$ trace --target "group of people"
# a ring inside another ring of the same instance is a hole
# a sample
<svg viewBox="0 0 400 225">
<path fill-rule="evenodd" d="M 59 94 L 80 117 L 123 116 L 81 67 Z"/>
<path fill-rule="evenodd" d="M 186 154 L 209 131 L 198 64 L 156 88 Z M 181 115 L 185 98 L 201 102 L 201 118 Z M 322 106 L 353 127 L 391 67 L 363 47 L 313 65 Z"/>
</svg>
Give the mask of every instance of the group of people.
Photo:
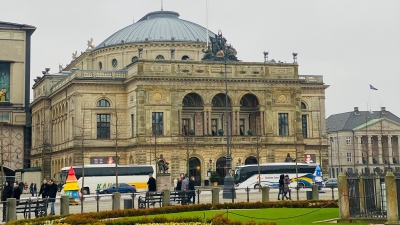
<svg viewBox="0 0 400 225">
<path fill-rule="evenodd" d="M 180 177 L 176 185 L 175 190 L 176 191 L 184 191 L 188 192 L 189 198 L 187 203 L 190 203 L 195 204 L 195 195 L 196 197 L 195 188 L 195 182 L 194 184 L 195 179 L 192 175 L 190 181 L 188 176 L 183 177 L 185 178 Z M 156 181 L 152 174 L 153 173 L 149 174 L 149 179 L 147 183 L 149 192 L 156 192 L 157 190 L 156 185 Z"/>
<path fill-rule="evenodd" d="M 280 177 L 279 181 L 279 185 L 278 200 L 283 200 L 286 198 L 287 200 L 291 200 L 291 195 L 290 184 L 291 182 L 288 175 L 281 174 Z"/>
<path fill-rule="evenodd" d="M 54 205 L 56 198 L 56 197 L 58 190 L 57 184 L 52 180 L 50 180 L 48 184 L 47 179 L 44 179 L 39 191 L 38 197 L 47 198 L 50 203 L 50 214 L 48 215 L 55 215 L 55 210 Z M 20 197 L 23 192 L 22 191 L 18 182 L 14 182 L 13 187 L 11 187 L 10 181 L 6 181 L 4 185 L 1 200 L 3 203 L 3 223 L 6 219 L 6 207 L 7 203 L 6 202 L 8 198 L 15 198 L 18 202 L 20 199 Z M 36 183 L 32 183 L 30 186 L 30 192 L 32 196 L 36 195 L 37 191 Z"/>
<path fill-rule="evenodd" d="M 175 189 L 175 191 L 184 191 L 188 192 L 189 198 L 188 197 L 189 202 L 186 203 L 190 203 L 195 204 L 195 199 L 196 194 L 195 189 L 195 178 L 192 176 L 189 181 L 189 177 L 187 176 L 183 177 L 179 177 Z"/>
<path fill-rule="evenodd" d="M 13 183 L 13 185 L 12 187 L 9 181 L 6 181 L 4 185 L 2 194 L 1 199 L 3 203 L 3 216 L 2 221 L 5 222 L 6 218 L 6 207 L 7 205 L 6 200 L 9 198 L 15 198 L 18 202 L 20 199 L 20 195 L 21 197 L 22 192 L 17 181 Z"/>
</svg>

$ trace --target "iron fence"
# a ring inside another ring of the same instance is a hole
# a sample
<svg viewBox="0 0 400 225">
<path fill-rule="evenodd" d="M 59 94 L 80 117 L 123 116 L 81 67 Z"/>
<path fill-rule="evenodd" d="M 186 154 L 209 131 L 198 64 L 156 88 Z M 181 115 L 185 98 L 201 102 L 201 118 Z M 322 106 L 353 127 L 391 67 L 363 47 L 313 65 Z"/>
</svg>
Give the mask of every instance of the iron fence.
<svg viewBox="0 0 400 225">
<path fill-rule="evenodd" d="M 386 208 L 386 200 L 385 191 L 384 176 L 377 174 L 347 174 L 348 189 L 349 197 L 349 207 L 350 217 L 355 218 L 375 218 L 386 217 L 387 213 Z"/>
</svg>

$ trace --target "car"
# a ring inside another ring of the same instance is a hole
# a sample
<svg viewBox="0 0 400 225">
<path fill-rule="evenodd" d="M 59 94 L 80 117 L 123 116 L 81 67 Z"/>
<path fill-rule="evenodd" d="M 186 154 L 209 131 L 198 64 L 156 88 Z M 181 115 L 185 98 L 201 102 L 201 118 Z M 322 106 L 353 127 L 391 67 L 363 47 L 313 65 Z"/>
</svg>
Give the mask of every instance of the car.
<svg viewBox="0 0 400 225">
<path fill-rule="evenodd" d="M 324 184 L 325 187 L 336 188 L 338 187 L 338 183 L 337 178 L 331 178 L 327 180 L 326 180 Z"/>
<path fill-rule="evenodd" d="M 118 192 L 121 193 L 135 193 L 137 192 L 135 187 L 125 183 L 119 183 L 118 188 Z M 107 188 L 103 188 L 98 190 L 98 194 L 110 194 L 116 192 L 116 186 L 114 183 L 113 185 Z"/>
</svg>

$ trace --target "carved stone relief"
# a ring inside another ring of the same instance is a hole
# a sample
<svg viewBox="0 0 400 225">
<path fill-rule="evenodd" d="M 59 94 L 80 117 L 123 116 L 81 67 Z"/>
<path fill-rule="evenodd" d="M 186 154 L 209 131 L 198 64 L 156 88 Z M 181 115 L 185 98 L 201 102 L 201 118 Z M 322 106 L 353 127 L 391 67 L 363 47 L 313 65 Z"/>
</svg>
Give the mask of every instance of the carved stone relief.
<svg viewBox="0 0 400 225">
<path fill-rule="evenodd" d="M 153 64 L 145 63 L 144 66 L 144 71 L 147 72 L 171 72 L 170 65 L 168 64 Z"/>
</svg>

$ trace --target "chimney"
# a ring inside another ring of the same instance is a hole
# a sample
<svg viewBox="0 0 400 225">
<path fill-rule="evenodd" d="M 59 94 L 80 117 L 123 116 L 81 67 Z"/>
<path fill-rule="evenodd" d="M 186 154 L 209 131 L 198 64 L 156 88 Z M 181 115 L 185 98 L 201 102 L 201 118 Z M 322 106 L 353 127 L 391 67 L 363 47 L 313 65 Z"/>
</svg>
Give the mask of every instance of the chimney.
<svg viewBox="0 0 400 225">
<path fill-rule="evenodd" d="M 386 107 L 381 107 L 381 110 L 382 114 L 386 114 L 387 110 L 386 112 Z"/>
<path fill-rule="evenodd" d="M 358 107 L 354 107 L 354 111 L 355 115 L 359 115 L 360 114 L 359 109 Z"/>
</svg>

